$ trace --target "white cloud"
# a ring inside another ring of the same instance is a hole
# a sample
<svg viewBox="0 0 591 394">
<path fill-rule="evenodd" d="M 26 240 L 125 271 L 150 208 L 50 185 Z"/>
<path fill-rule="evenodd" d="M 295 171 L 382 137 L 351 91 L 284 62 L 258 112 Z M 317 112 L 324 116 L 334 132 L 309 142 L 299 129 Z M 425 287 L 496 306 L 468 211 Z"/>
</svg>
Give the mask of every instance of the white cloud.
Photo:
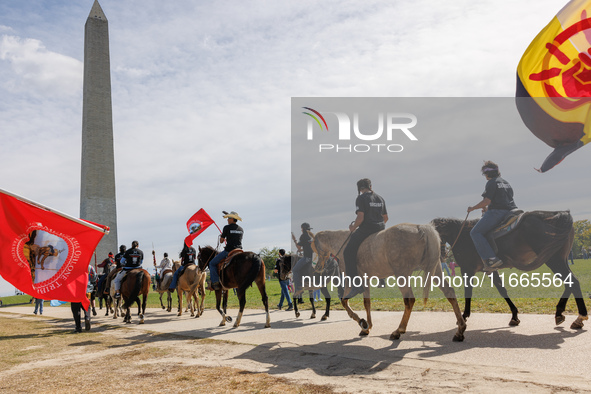
<svg viewBox="0 0 591 394">
<path fill-rule="evenodd" d="M 4 87 L 13 92 L 22 92 L 26 91 L 32 94 L 49 93 L 53 95 L 73 95 L 78 94 L 82 83 L 82 63 L 75 59 L 47 50 L 41 41 L 34 39 L 23 39 L 17 36 L 3 35 L 0 41 L 0 59 L 9 63 L 13 71 L 18 78 L 8 80 L 4 82 Z"/>
</svg>

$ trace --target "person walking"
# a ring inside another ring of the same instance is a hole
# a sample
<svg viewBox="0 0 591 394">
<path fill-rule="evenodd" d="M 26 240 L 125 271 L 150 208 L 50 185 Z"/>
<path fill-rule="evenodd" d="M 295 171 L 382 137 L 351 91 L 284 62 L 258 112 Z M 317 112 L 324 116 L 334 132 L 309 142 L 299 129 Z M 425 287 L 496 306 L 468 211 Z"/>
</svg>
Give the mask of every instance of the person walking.
<svg viewBox="0 0 591 394">
<path fill-rule="evenodd" d="M 284 300 L 286 300 L 288 305 L 287 311 L 293 310 L 293 305 L 291 297 L 289 293 L 288 284 L 289 286 L 289 278 L 288 276 L 289 272 L 285 272 L 285 268 L 283 263 L 285 256 L 285 250 L 280 248 L 279 253 L 279 257 L 276 261 L 274 272 L 278 275 L 281 291 L 281 295 L 280 300 L 277 306 L 278 309 L 281 310 L 283 305 Z"/>
<path fill-rule="evenodd" d="M 38 311 L 41 316 L 43 313 L 43 304 L 44 300 L 43 299 L 35 298 L 35 303 L 34 314 L 37 315 Z"/>
</svg>

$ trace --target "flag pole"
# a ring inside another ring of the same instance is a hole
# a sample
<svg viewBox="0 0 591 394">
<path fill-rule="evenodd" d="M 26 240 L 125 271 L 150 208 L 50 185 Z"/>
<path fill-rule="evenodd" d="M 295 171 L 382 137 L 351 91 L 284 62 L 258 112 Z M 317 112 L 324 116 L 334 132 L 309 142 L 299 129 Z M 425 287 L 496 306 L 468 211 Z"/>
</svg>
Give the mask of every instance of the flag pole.
<svg viewBox="0 0 591 394">
<path fill-rule="evenodd" d="M 103 228 L 90 223 L 78 218 L 76 218 L 62 212 L 55 210 L 43 205 L 33 201 L 9 192 L 3 189 L 0 189 L 0 193 L 10 196 L 28 204 L 39 208 L 56 214 L 65 218 L 73 221 L 95 230 L 102 232 L 105 234 L 109 234 L 109 228 L 106 226 Z"/>
</svg>

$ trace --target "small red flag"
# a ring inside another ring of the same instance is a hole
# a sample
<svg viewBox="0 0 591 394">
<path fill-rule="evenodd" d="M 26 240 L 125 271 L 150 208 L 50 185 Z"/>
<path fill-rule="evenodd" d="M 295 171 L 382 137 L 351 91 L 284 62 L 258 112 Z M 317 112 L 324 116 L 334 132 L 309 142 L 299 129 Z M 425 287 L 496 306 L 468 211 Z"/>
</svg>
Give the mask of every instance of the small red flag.
<svg viewBox="0 0 591 394">
<path fill-rule="evenodd" d="M 0 189 L 0 275 L 19 290 L 36 298 L 45 299 L 56 299 L 72 302 L 81 302 L 87 311 L 89 304 L 86 294 L 88 278 L 88 268 L 92 255 L 103 235 L 109 231 L 108 227 L 77 219 L 32 202 L 4 191 Z"/>
<path fill-rule="evenodd" d="M 215 224 L 214 220 L 210 217 L 204 209 L 199 209 L 187 222 L 187 228 L 189 235 L 185 239 L 185 244 L 190 247 L 193 243 L 193 240 L 212 224 Z"/>
</svg>

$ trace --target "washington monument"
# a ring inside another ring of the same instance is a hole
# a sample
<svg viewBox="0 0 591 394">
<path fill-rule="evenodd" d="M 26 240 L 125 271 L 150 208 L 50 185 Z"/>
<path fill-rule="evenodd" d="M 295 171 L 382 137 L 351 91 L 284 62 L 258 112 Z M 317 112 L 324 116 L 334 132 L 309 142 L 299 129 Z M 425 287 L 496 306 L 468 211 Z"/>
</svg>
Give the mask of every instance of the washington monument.
<svg viewBox="0 0 591 394">
<path fill-rule="evenodd" d="M 109 252 L 117 253 L 117 225 L 113 135 L 109 48 L 108 21 L 97 0 L 95 0 L 85 25 L 84 57 L 83 100 L 81 183 L 80 218 L 111 227 L 109 232 L 97 246 L 95 259 L 99 262 L 107 258 Z"/>
</svg>

